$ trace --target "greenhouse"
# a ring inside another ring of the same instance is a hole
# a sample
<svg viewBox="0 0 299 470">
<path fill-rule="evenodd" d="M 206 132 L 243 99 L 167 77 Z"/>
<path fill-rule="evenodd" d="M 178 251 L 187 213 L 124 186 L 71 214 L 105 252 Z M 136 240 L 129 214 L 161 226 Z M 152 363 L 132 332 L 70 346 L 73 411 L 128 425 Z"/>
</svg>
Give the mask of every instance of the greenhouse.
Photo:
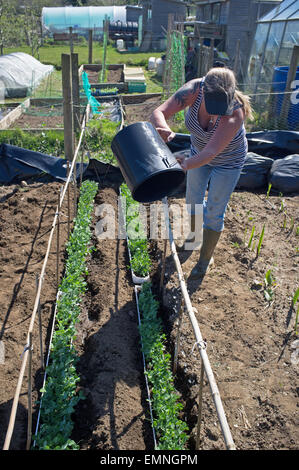
<svg viewBox="0 0 299 470">
<path fill-rule="evenodd" d="M 299 45 L 299 0 L 284 0 L 276 7 L 264 16 L 260 18 L 258 22 L 250 56 L 248 72 L 248 91 L 252 94 L 255 104 L 265 106 L 265 99 L 268 99 L 270 92 L 269 109 L 273 118 L 278 118 L 281 114 L 283 98 L 293 54 L 295 50 L 294 47 Z M 291 104 L 288 116 L 288 128 L 295 130 L 299 122 L 299 105 L 296 100 Z M 298 87 L 299 71 L 299 67 L 297 67 L 297 71 L 291 84 L 291 89 L 295 94 Z"/>
<path fill-rule="evenodd" d="M 283 0 L 281 4 L 272 10 L 258 21 L 250 58 L 248 74 L 251 82 L 266 82 L 268 83 L 272 81 L 275 67 L 289 66 L 294 45 L 299 45 L 299 0 Z"/>
</svg>

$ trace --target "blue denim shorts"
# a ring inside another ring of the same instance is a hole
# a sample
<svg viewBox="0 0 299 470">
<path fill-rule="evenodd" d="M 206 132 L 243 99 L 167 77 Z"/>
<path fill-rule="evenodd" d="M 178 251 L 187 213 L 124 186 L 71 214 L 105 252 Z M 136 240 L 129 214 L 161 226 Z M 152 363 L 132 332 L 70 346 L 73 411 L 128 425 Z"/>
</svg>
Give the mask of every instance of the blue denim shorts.
<svg viewBox="0 0 299 470">
<path fill-rule="evenodd" d="M 224 222 L 225 212 L 231 195 L 240 177 L 241 168 L 235 168 L 229 169 L 218 166 L 204 165 L 204 166 L 187 171 L 186 201 L 189 214 L 197 214 L 196 205 L 203 205 L 203 227 L 219 232 L 224 229 Z M 205 199 L 205 194 L 209 184 L 207 199 Z"/>
</svg>

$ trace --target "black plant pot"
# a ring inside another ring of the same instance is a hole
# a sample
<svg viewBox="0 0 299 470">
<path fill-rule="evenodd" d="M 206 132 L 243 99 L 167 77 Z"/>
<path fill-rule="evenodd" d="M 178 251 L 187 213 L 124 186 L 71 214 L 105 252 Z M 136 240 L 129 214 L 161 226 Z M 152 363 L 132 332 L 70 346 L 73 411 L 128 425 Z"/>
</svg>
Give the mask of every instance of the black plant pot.
<svg viewBox="0 0 299 470">
<path fill-rule="evenodd" d="M 139 202 L 151 202 L 159 200 L 174 193 L 179 187 L 185 179 L 185 173 L 170 150 L 164 142 L 159 134 L 151 123 L 145 121 L 132 124 L 124 128 L 116 134 L 111 144 L 111 148 L 117 159 L 123 176 L 131 192 L 134 199 Z"/>
</svg>

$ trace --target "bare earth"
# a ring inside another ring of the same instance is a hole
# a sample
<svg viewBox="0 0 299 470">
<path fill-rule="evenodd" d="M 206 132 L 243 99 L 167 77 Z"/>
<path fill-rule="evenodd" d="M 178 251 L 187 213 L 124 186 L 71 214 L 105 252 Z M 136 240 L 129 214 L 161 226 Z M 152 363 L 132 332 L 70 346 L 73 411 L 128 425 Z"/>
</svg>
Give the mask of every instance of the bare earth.
<svg viewBox="0 0 299 470">
<path fill-rule="evenodd" d="M 179 254 L 188 289 L 218 387 L 235 445 L 239 450 L 298 450 L 298 338 L 294 332 L 295 312 L 290 302 L 299 285 L 298 264 L 299 235 L 295 232 L 299 224 L 299 195 L 283 195 L 286 219 L 280 209 L 282 197 L 272 192 L 267 200 L 265 193 L 235 191 L 232 196 L 226 218 L 226 224 L 215 253 L 215 263 L 201 285 L 188 281 L 188 276 L 198 257 L 198 252 Z M 94 249 L 88 262 L 87 291 L 82 303 L 82 310 L 76 341 L 79 358 L 80 385 L 87 398 L 77 406 L 73 437 L 83 450 L 153 450 L 153 445 L 141 355 L 134 288 L 128 266 L 129 262 L 125 240 L 97 240 L 94 230 L 99 219 L 95 211 L 92 225 Z M 1 221 L 0 264 L 1 287 L 0 296 L 2 354 L 0 364 L 1 395 L 0 404 L 0 442 L 3 447 L 36 291 L 36 277 L 41 271 L 61 184 L 57 183 L 0 186 Z M 182 418 L 186 420 L 190 433 L 187 449 L 194 450 L 198 409 L 198 388 L 200 372 L 200 359 L 191 325 L 185 312 L 181 334 L 179 360 L 175 384 L 184 407 Z M 178 275 L 168 246 L 163 293 L 159 292 L 159 287 L 164 240 L 150 240 L 150 247 L 153 263 L 151 278 L 154 292 L 161 305 L 159 313 L 164 322 L 168 350 L 172 353 L 177 332 L 178 302 L 180 296 Z M 226 449 L 208 384 L 205 380 L 203 397 L 201 449 Z M 48 343 L 56 295 L 56 241 L 54 237 L 42 295 L 42 314 L 43 336 Z M 12 450 L 25 448 L 27 425 L 27 376 L 26 372 L 11 446 Z M 34 334 L 33 366 L 34 400 L 38 397 L 43 377 L 40 362 L 38 323 L 36 319 Z M 117 187 L 105 187 L 105 183 L 100 187 L 95 202 L 95 209 L 103 203 L 111 204 L 117 212 Z M 264 297 L 264 276 L 270 268 L 275 280 L 273 299 L 270 304 Z M 64 246 L 67 235 L 66 220 L 63 216 L 60 228 L 60 276 L 63 276 Z M 256 258 L 256 248 L 263 224 L 266 229 L 260 256 Z M 252 225 L 256 226 L 254 251 L 247 247 Z M 183 194 L 168 201 L 184 206 Z M 34 426 L 39 408 L 34 405 Z M 135 120 L 140 120 L 137 110 L 136 111 Z"/>
</svg>

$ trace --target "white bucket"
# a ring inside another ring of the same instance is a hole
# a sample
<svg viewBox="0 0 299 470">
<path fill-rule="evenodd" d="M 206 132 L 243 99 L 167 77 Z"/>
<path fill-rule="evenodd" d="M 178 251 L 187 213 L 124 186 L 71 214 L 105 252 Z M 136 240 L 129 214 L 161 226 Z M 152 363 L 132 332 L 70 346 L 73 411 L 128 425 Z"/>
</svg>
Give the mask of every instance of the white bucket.
<svg viewBox="0 0 299 470">
<path fill-rule="evenodd" d="M 156 58 L 154 57 L 150 57 L 148 60 L 148 70 L 154 70 L 156 66 Z"/>
<path fill-rule="evenodd" d="M 117 51 L 118 50 L 120 50 L 124 48 L 124 40 L 122 39 L 118 39 L 116 42 Z"/>
<path fill-rule="evenodd" d="M 158 76 L 162 76 L 163 75 L 164 65 L 164 60 L 160 58 L 159 57 L 156 61 L 156 66 L 157 74 Z"/>
</svg>

